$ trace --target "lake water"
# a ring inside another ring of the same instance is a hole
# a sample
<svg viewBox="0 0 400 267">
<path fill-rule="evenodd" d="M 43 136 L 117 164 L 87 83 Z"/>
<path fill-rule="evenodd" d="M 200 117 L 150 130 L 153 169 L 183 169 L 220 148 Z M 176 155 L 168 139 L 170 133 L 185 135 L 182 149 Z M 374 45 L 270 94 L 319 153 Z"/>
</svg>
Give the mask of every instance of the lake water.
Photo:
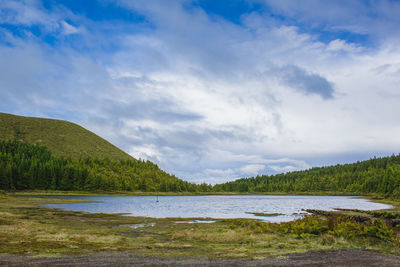
<svg viewBox="0 0 400 267">
<path fill-rule="evenodd" d="M 48 207 L 74 211 L 81 211 L 93 213 L 103 212 L 104 213 L 127 213 L 131 216 L 142 216 L 160 218 L 172 217 L 189 218 L 253 218 L 260 219 L 271 222 L 278 222 L 289 221 L 301 217 L 304 209 L 309 209 L 332 210 L 336 208 L 372 210 L 391 208 L 391 206 L 379 203 L 375 203 L 365 199 L 346 196 L 293 196 L 261 195 L 212 195 L 208 196 L 158 196 L 159 202 L 156 202 L 156 196 L 64 196 L 61 198 L 83 199 L 98 202 L 88 203 L 60 204 L 49 204 L 44 206 Z M 283 214 L 278 216 L 257 216 L 250 212 L 267 213 L 278 213 Z"/>
</svg>

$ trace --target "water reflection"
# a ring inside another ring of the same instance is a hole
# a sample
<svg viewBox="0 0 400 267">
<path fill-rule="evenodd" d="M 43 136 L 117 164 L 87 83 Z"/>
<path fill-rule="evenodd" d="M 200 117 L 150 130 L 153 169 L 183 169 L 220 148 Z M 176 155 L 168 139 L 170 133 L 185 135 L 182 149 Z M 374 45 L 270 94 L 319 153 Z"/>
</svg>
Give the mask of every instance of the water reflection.
<svg viewBox="0 0 400 267">
<path fill-rule="evenodd" d="M 157 202 L 155 196 L 66 196 L 63 198 L 83 199 L 97 202 L 91 203 L 57 204 L 49 204 L 44 206 L 58 208 L 65 210 L 82 211 L 94 213 L 98 212 L 109 213 L 126 213 L 132 216 L 143 216 L 161 218 L 172 217 L 179 218 L 255 218 L 270 222 L 278 222 L 289 221 L 300 217 L 304 215 L 304 209 L 309 209 L 332 210 L 336 208 L 369 210 L 373 210 L 391 208 L 391 206 L 379 203 L 375 203 L 365 199 L 345 196 L 282 196 L 254 195 L 238 196 L 217 195 L 213 196 L 159 196 Z M 278 214 L 275 216 L 262 216 L 265 215 Z"/>
</svg>

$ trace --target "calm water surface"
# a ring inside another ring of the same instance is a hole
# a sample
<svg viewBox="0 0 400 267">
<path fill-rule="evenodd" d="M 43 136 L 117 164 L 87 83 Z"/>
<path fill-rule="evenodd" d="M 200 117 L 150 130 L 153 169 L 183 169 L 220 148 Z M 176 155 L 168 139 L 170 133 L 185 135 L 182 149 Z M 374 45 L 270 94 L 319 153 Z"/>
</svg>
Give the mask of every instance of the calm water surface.
<svg viewBox="0 0 400 267">
<path fill-rule="evenodd" d="M 98 202 L 94 203 L 50 204 L 44 206 L 74 211 L 81 211 L 93 213 L 101 212 L 106 213 L 127 213 L 131 216 L 143 216 L 160 218 L 171 217 L 192 218 L 196 217 L 211 218 L 256 218 L 271 222 L 278 222 L 289 221 L 301 217 L 302 209 L 309 209 L 332 210 L 336 208 L 372 210 L 391 208 L 391 206 L 379 203 L 375 203 L 365 199 L 345 196 L 280 196 L 254 195 L 238 196 L 219 195 L 215 196 L 158 196 L 159 202 L 156 202 L 156 196 L 63 196 L 63 198 L 84 199 Z M 257 216 L 248 212 L 275 213 L 280 213 L 284 215 L 269 217 Z"/>
</svg>

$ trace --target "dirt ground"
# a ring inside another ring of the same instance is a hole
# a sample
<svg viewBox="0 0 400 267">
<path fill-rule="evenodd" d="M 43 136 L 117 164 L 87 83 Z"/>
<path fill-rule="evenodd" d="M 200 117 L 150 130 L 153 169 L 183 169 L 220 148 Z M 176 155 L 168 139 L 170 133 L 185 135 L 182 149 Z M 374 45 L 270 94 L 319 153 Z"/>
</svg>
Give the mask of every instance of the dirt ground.
<svg viewBox="0 0 400 267">
<path fill-rule="evenodd" d="M 340 250 L 338 251 L 320 251 L 285 255 L 277 258 L 267 258 L 263 260 L 234 260 L 220 259 L 212 260 L 182 259 L 176 260 L 151 257 L 142 257 L 128 253 L 118 252 L 105 252 L 93 254 L 56 257 L 39 257 L 19 256 L 4 254 L 0 255 L 0 266 L 400 266 L 400 257 L 392 255 L 386 255 L 373 251 L 351 250 Z"/>
</svg>

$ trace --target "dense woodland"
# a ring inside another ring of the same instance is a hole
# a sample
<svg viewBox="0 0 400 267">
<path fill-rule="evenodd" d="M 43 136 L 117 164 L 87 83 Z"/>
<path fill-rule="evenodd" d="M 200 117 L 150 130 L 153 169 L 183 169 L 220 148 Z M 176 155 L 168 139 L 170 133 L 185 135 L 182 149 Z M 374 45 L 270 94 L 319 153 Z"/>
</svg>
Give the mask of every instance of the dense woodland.
<svg viewBox="0 0 400 267">
<path fill-rule="evenodd" d="M 97 190 L 112 191 L 139 191 L 148 192 L 152 191 L 169 192 L 186 192 L 207 191 L 212 188 L 207 185 L 196 185 L 182 180 L 161 170 L 157 165 L 149 161 L 136 160 L 130 159 L 115 161 L 107 159 L 88 158 L 73 160 L 70 158 L 54 157 L 44 146 L 28 144 L 15 141 L 0 141 L 0 189 L 7 190 L 26 190 L 30 189 L 53 190 L 84 190 L 93 191 Z"/>
<path fill-rule="evenodd" d="M 366 194 L 374 193 L 387 196 L 400 197 L 400 155 L 393 155 L 389 157 L 377 158 L 355 163 L 325 167 L 318 167 L 303 171 L 298 171 L 268 176 L 264 175 L 250 178 L 239 179 L 235 181 L 213 186 L 215 191 L 226 192 L 280 192 L 284 193 L 299 192 L 326 192 Z"/>
<path fill-rule="evenodd" d="M 84 190 L 91 191 L 102 190 L 106 191 L 179 192 L 248 192 L 253 193 L 276 192 L 282 193 L 321 192 L 365 194 L 373 193 L 387 196 L 400 197 L 400 155 L 380 158 L 375 158 L 365 161 L 349 164 L 314 168 L 307 170 L 267 176 L 265 175 L 249 178 L 245 178 L 211 187 L 205 184 L 197 185 L 182 180 L 161 170 L 157 165 L 149 161 L 127 159 L 118 161 L 114 160 L 93 158 L 82 158 L 74 160 L 70 158 L 53 157 L 46 147 L 13 141 L 0 141 L 0 189 L 7 190 L 26 190 L 30 189 L 55 190 Z"/>
</svg>

